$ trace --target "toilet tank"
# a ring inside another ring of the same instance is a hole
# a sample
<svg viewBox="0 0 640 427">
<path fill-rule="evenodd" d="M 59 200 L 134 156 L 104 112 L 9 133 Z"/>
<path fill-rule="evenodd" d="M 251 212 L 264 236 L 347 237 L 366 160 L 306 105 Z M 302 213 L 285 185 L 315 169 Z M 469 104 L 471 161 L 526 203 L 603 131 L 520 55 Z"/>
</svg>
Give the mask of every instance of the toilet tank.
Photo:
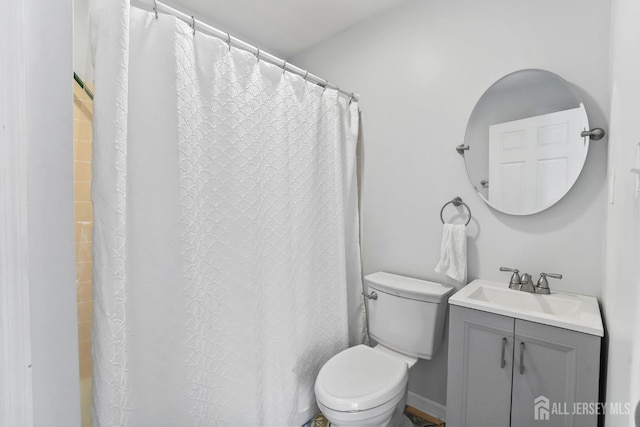
<svg viewBox="0 0 640 427">
<path fill-rule="evenodd" d="M 368 305 L 369 311 L 369 331 L 372 338 L 382 345 L 391 349 L 405 354 L 423 359 L 431 359 L 441 345 L 443 336 L 448 297 L 453 291 L 453 287 L 433 282 L 411 278 L 383 272 L 379 272 L 365 276 L 365 282 L 368 288 L 368 293 L 375 292 L 378 299 L 369 299 Z"/>
</svg>

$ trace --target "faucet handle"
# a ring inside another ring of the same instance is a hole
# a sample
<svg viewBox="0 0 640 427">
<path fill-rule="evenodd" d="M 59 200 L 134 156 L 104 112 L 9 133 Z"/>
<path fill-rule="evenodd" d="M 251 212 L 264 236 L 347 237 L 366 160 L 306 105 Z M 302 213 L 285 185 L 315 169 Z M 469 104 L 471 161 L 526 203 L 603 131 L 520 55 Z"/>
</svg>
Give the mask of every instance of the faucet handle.
<svg viewBox="0 0 640 427">
<path fill-rule="evenodd" d="M 562 279 L 563 276 L 561 274 L 549 273 L 541 273 L 538 281 L 536 287 L 536 293 L 542 294 L 546 294 L 546 295 L 550 294 L 550 289 L 548 283 L 547 277 L 555 278 L 558 279 Z"/>
<path fill-rule="evenodd" d="M 520 290 L 521 284 L 521 280 L 518 269 L 514 269 L 505 267 L 500 267 L 500 271 L 507 272 L 513 272 L 513 274 L 510 280 L 509 287 L 509 288 L 514 289 Z"/>
</svg>

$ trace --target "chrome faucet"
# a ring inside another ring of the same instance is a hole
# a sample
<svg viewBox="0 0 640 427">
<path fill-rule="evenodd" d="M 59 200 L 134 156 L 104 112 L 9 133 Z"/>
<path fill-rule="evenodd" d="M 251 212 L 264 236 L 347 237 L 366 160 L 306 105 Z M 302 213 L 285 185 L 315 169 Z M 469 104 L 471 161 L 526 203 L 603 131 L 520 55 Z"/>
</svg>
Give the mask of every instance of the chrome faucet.
<svg viewBox="0 0 640 427">
<path fill-rule="evenodd" d="M 500 271 L 509 272 L 513 272 L 509 284 L 509 288 L 512 289 L 530 293 L 535 293 L 547 295 L 550 293 L 547 277 L 562 279 L 562 275 L 553 273 L 541 273 L 537 284 L 534 286 L 531 275 L 527 273 L 519 274 L 519 270 L 505 267 L 500 267 Z"/>
<path fill-rule="evenodd" d="M 536 293 L 543 294 L 547 295 L 550 294 L 550 289 L 548 284 L 547 277 L 555 278 L 558 279 L 562 279 L 563 276 L 561 274 L 549 273 L 541 273 L 538 281 L 536 287 Z"/>
<path fill-rule="evenodd" d="M 531 274 L 525 273 L 521 276 L 521 285 L 520 290 L 524 292 L 532 293 L 536 293 L 536 289 L 531 278 Z"/>
<path fill-rule="evenodd" d="M 512 289 L 517 290 L 521 290 L 521 278 L 519 274 L 519 270 L 517 269 L 513 269 L 505 267 L 500 267 L 500 271 L 507 272 L 513 272 L 513 276 L 512 274 L 509 284 L 509 288 Z"/>
</svg>

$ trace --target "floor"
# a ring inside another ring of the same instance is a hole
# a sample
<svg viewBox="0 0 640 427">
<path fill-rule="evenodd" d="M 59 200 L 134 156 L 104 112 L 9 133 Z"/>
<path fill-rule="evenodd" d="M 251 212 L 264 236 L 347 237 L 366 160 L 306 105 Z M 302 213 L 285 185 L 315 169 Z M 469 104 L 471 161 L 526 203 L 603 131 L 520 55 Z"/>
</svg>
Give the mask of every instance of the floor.
<svg viewBox="0 0 640 427">
<path fill-rule="evenodd" d="M 416 427 L 445 427 L 445 422 L 434 417 L 411 406 L 406 406 L 405 410 L 405 414 L 412 422 Z"/>
<path fill-rule="evenodd" d="M 92 380 L 91 376 L 81 379 L 80 383 L 81 391 L 81 405 L 82 427 L 91 427 L 91 388 Z"/>
<path fill-rule="evenodd" d="M 411 420 L 415 427 L 446 427 L 444 422 L 414 408 L 409 406 L 408 405 L 404 414 Z M 330 427 L 329 421 L 321 414 L 314 417 L 310 427 Z"/>
</svg>

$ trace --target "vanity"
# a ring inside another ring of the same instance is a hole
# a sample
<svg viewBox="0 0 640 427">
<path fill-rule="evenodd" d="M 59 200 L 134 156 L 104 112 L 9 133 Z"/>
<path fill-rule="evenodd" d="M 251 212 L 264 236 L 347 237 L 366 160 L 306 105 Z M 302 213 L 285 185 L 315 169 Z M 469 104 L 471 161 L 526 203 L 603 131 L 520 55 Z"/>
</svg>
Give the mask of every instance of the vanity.
<svg viewBox="0 0 640 427">
<path fill-rule="evenodd" d="M 509 289 L 509 284 L 476 279 L 450 298 L 449 347 L 447 409 L 447 427 L 502 427 L 567 426 L 596 427 L 599 384 L 601 341 L 604 331 L 598 303 L 595 297 L 555 292 L 544 295 Z"/>
<path fill-rule="evenodd" d="M 501 267 L 501 271 L 513 272 L 512 279 L 505 283 L 475 280 L 450 297 L 447 408 L 446 425 L 452 427 L 596 427 L 598 422 L 601 343 L 604 331 L 598 300 L 594 297 L 551 291 L 547 278 L 562 279 L 562 274 L 541 273 L 536 286 L 529 274 L 520 275 L 517 269 Z M 606 134 L 602 128 L 590 129 L 586 108 L 575 87 L 558 75 L 545 70 L 527 69 L 513 72 L 496 81 L 482 96 L 474 108 L 467 124 L 464 143 L 455 148 L 464 159 L 469 181 L 482 201 L 501 215 L 530 216 L 551 208 L 569 192 L 580 176 L 591 141 L 600 139 Z"/>
</svg>

